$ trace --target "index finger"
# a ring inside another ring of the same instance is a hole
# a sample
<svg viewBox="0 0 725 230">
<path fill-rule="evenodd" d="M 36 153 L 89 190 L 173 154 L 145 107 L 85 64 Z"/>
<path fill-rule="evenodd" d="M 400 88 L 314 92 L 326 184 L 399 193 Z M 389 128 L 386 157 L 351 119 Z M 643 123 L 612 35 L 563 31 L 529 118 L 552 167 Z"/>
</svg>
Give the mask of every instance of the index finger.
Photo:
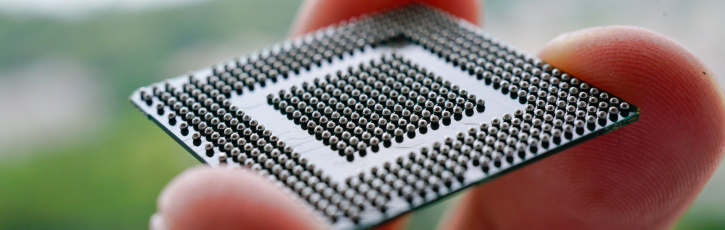
<svg viewBox="0 0 725 230">
<path fill-rule="evenodd" d="M 611 26 L 583 30 L 560 36 L 549 44 L 539 55 L 545 61 L 597 87 L 636 105 L 641 109 L 640 119 L 632 124 L 568 149 L 556 155 L 501 177 L 468 193 L 451 221 L 450 229 L 476 229 L 486 226 L 501 229 L 551 228 L 556 229 L 668 229 L 687 209 L 721 161 L 725 144 L 725 108 L 722 90 L 716 82 L 712 72 L 685 48 L 666 37 L 649 30 L 626 26 Z"/>
<path fill-rule="evenodd" d="M 448 0 L 369 0 L 365 1 L 355 0 L 310 0 L 304 2 L 297 15 L 294 23 L 290 31 L 291 36 L 296 36 L 355 17 L 401 6 L 417 2 L 439 8 L 443 10 L 475 24 L 479 24 L 479 1 L 471 0 L 452 1 Z"/>
</svg>

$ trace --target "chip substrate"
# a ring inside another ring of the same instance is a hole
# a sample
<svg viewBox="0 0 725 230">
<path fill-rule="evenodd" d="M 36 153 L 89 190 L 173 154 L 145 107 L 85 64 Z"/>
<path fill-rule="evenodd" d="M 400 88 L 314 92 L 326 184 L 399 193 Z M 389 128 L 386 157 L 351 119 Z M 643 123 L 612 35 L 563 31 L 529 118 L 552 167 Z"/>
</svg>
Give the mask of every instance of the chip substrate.
<svg viewBox="0 0 725 230">
<path fill-rule="evenodd" d="M 413 5 L 346 21 L 273 46 L 137 90 L 130 97 L 131 102 L 200 161 L 213 167 L 234 167 L 253 171 L 275 183 L 336 229 L 362 229 L 369 228 L 592 138 L 638 120 L 639 110 L 636 106 L 564 72 L 493 37 L 470 23 L 428 6 Z"/>
</svg>

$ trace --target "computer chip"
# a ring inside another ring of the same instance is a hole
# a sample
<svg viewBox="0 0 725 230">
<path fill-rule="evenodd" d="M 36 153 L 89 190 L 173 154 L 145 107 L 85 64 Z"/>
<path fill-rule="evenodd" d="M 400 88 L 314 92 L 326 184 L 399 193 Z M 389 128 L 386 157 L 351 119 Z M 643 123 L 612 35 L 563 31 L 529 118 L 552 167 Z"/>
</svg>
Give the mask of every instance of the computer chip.
<svg viewBox="0 0 725 230">
<path fill-rule="evenodd" d="M 130 97 L 131 102 L 202 162 L 211 166 L 247 168 L 280 185 L 312 211 L 337 229 L 362 229 L 371 227 L 470 187 L 637 120 L 640 109 L 619 98 L 592 86 L 497 39 L 471 24 L 429 6 L 413 5 L 351 20 L 203 69 L 137 90 Z"/>
</svg>

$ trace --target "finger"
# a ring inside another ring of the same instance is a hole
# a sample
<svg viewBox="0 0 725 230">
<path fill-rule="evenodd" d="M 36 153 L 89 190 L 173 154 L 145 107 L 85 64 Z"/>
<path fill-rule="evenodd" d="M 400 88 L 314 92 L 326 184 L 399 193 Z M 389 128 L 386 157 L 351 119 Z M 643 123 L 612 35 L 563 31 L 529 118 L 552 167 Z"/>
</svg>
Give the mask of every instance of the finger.
<svg viewBox="0 0 725 230">
<path fill-rule="evenodd" d="M 479 11 L 478 1 L 474 0 L 461 0 L 457 1 L 441 0 L 353 0 L 346 1 L 334 0 L 308 0 L 303 3 L 296 17 L 295 22 L 291 29 L 291 35 L 296 36 L 355 17 L 405 5 L 410 3 L 419 2 L 439 8 L 452 14 L 476 24 L 478 23 Z"/>
<path fill-rule="evenodd" d="M 723 94 L 711 71 L 687 50 L 677 43 L 652 31 L 626 26 L 612 26 L 583 30 L 560 36 L 551 42 L 539 55 L 543 60 L 577 77 L 640 107 L 641 115 L 638 121 L 509 174 L 469 192 L 451 217 L 448 227 L 452 229 L 489 228 L 502 229 L 662 229 L 671 227 L 692 202 L 722 159 L 725 137 Z"/>
<path fill-rule="evenodd" d="M 151 222 L 152 228 L 165 229 L 318 229 L 329 228 L 316 218 L 312 212 L 305 210 L 299 202 L 292 199 L 290 195 L 263 178 L 249 171 L 243 170 L 203 167 L 197 167 L 186 171 L 171 181 L 162 192 L 158 200 L 158 212 Z"/>
<path fill-rule="evenodd" d="M 410 219 L 410 214 L 407 214 L 400 216 L 395 219 L 385 223 L 373 229 L 380 230 L 393 230 L 406 229 L 406 227 Z"/>
</svg>

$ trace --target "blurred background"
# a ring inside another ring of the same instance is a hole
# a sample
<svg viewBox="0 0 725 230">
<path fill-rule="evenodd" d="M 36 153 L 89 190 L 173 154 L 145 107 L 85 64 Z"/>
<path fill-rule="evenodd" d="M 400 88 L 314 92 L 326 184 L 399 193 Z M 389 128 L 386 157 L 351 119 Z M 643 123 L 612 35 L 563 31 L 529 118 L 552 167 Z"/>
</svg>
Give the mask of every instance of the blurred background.
<svg viewBox="0 0 725 230">
<path fill-rule="evenodd" d="M 0 4 L 0 126 L 3 130 L 0 134 L 0 229 L 147 229 L 149 216 L 154 212 L 157 195 L 168 181 L 186 168 L 200 164 L 161 130 L 132 107 L 127 98 L 135 89 L 246 53 L 284 39 L 301 2 L 276 0 L 254 1 L 214 0 L 2 0 Z M 645 27 L 673 38 L 688 48 L 714 70 L 721 85 L 725 82 L 725 13 L 725 1 L 619 0 L 611 1 L 575 0 L 536 1 L 532 0 L 486 1 L 485 27 L 489 32 L 530 53 L 537 53 L 549 40 L 562 33 L 594 26 L 621 24 Z M 725 229 L 725 169 L 722 165 L 676 228 L 681 229 Z M 454 198 L 415 213 L 409 229 L 433 229 L 448 204 L 455 202 Z"/>
</svg>

